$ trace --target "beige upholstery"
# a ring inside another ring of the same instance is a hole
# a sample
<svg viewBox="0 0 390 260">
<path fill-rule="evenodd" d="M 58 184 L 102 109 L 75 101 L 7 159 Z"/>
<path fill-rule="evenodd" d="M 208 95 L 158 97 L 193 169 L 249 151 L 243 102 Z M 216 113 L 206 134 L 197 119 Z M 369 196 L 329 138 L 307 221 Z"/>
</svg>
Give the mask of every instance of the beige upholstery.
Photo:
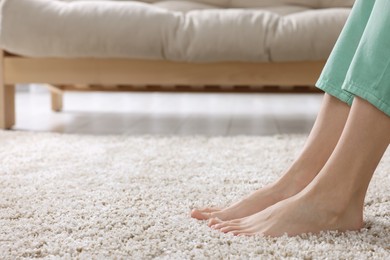
<svg viewBox="0 0 390 260">
<path fill-rule="evenodd" d="M 323 60 L 328 56 L 349 14 L 353 1 L 349 0 L 208 0 L 186 1 L 90 1 L 29 0 L 3 0 L 1 4 L 1 23 L 0 46 L 8 51 L 27 56 L 40 57 L 94 57 L 156 59 L 164 59 L 178 61 L 204 62 L 225 61 L 284 61 Z"/>
<path fill-rule="evenodd" d="M 244 8 L 263 7 L 270 6 L 293 5 L 304 6 L 308 7 L 317 8 L 342 7 L 350 7 L 354 4 L 354 0 L 183 0 L 179 2 L 196 2 L 209 4 L 226 8 Z M 141 2 L 153 3 L 160 2 L 160 0 L 145 0 Z"/>
</svg>

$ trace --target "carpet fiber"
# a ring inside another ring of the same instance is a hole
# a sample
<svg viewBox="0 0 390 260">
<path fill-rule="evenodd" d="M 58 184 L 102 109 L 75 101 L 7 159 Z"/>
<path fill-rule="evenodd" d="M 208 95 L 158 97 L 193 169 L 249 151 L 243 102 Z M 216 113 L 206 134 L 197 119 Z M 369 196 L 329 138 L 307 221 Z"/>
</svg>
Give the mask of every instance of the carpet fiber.
<svg viewBox="0 0 390 260">
<path fill-rule="evenodd" d="M 189 211 L 193 206 L 214 205 L 227 205 L 254 190 L 276 179 L 297 154 L 304 143 L 304 136 L 247 137 L 214 137 L 86 136 L 14 132 L 0 132 L 0 256 L 4 259 L 43 257 L 83 258 L 182 259 L 249 259 L 253 258 L 272 259 L 288 258 L 307 259 L 353 259 L 390 259 L 390 152 L 385 155 L 370 186 L 366 201 L 365 219 L 367 225 L 361 232 L 335 233 L 323 233 L 316 236 L 306 235 L 290 238 L 236 237 L 218 232 L 207 227 L 206 223 L 189 218 Z"/>
</svg>

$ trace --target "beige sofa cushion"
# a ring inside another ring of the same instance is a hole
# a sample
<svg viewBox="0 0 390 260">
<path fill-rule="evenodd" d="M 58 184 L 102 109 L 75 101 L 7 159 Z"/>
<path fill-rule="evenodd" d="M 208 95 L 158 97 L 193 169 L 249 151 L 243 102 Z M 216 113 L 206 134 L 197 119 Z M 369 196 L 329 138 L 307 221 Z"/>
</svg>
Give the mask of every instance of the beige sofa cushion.
<svg viewBox="0 0 390 260">
<path fill-rule="evenodd" d="M 196 62 L 235 61 L 251 61 L 255 62 L 276 61 L 322 60 L 327 58 L 350 11 L 350 8 L 332 8 L 320 9 L 319 5 L 330 7 L 346 1 L 270 0 L 243 0 L 165 1 L 148 1 L 154 4 L 137 1 L 77 1 L 67 2 L 55 0 L 3 0 L 0 7 L 1 23 L 0 44 L 2 48 L 18 54 L 37 57 L 110 57 L 150 59 L 161 59 Z"/>
<path fill-rule="evenodd" d="M 317 8 L 342 7 L 352 7 L 354 0 L 182 0 L 179 2 L 195 2 L 208 4 L 221 7 L 228 8 L 242 8 L 265 7 L 270 6 L 293 5 L 304 6 L 308 7 Z M 142 2 L 153 3 L 160 2 L 160 0 L 142 0 Z M 74 0 L 72 1 L 78 1 Z M 121 1 L 127 1 L 123 0 Z"/>
<path fill-rule="evenodd" d="M 318 0 L 319 4 L 318 7 L 323 8 L 340 7 L 352 7 L 355 1 L 356 0 Z"/>
</svg>

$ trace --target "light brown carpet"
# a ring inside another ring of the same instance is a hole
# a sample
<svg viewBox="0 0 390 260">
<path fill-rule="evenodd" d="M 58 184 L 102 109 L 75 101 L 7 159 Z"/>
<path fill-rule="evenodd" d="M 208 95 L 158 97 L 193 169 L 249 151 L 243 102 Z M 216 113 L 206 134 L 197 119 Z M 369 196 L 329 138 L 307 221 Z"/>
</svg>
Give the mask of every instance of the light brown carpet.
<svg viewBox="0 0 390 260">
<path fill-rule="evenodd" d="M 305 139 L 301 136 L 249 137 L 172 137 L 86 136 L 13 132 L 0 132 L 0 258 L 8 259 L 42 257 L 47 258 L 74 258 L 89 259 L 93 258 L 162 259 L 276 259 L 285 258 L 308 259 L 390 259 L 390 152 L 385 155 L 370 186 L 365 209 L 366 226 L 361 232 L 337 233 L 324 233 L 318 236 L 305 235 L 291 238 L 233 237 L 208 228 L 206 223 L 189 218 L 190 207 L 206 205 L 227 205 L 254 190 L 276 179 L 297 154 Z"/>
</svg>

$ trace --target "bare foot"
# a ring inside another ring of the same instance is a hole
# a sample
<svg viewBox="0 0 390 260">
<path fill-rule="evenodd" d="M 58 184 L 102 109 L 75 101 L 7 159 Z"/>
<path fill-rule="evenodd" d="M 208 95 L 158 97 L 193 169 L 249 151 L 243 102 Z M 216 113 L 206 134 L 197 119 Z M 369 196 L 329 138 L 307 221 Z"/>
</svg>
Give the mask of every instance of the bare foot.
<svg viewBox="0 0 390 260">
<path fill-rule="evenodd" d="M 201 220 L 207 220 L 213 218 L 217 218 L 221 220 L 228 220 L 240 218 L 252 215 L 280 201 L 290 197 L 296 194 L 304 188 L 310 181 L 313 177 L 308 178 L 305 182 L 299 182 L 289 177 L 287 173 L 284 177 L 277 182 L 264 187 L 254 192 L 240 201 L 233 204 L 225 209 L 213 208 L 193 209 L 191 213 L 191 217 Z"/>
<path fill-rule="evenodd" d="M 215 218 L 209 221 L 209 226 L 225 233 L 231 233 L 235 235 L 243 235 L 247 236 L 260 235 L 275 237 L 283 236 L 285 233 L 289 236 L 293 236 L 305 233 L 317 233 L 330 230 L 336 231 L 358 230 L 363 227 L 363 211 L 358 203 L 351 203 L 346 207 L 338 207 L 336 201 L 331 198 L 328 200 L 324 200 L 324 196 L 313 191 L 306 192 L 306 189 L 300 193 L 251 216 L 246 217 L 229 221 L 222 221 Z"/>
<path fill-rule="evenodd" d="M 283 194 L 276 192 L 276 188 L 273 188 L 273 185 L 269 185 L 254 192 L 247 197 L 239 201 L 224 209 L 214 208 L 193 209 L 190 216 L 199 220 L 206 220 L 212 218 L 218 218 L 221 220 L 228 220 L 233 219 L 240 218 L 251 215 L 258 212 L 271 205 L 283 199 Z"/>
</svg>

